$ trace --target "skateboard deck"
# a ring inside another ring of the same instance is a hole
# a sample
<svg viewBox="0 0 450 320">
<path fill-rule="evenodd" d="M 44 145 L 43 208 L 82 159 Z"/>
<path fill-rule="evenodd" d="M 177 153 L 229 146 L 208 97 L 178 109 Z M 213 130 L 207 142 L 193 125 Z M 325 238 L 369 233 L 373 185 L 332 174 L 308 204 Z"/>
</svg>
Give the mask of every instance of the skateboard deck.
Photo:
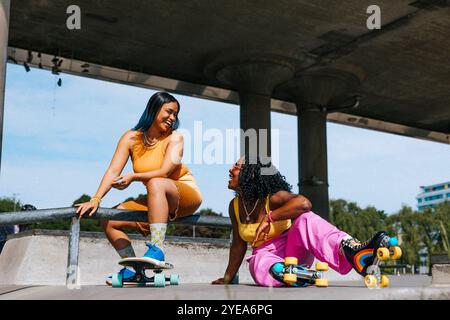
<svg viewBox="0 0 450 320">
<path fill-rule="evenodd" d="M 155 287 L 165 287 L 167 282 L 172 285 L 179 285 L 179 276 L 176 274 L 164 274 L 162 270 L 173 269 L 173 264 L 167 262 L 163 262 L 149 258 L 140 258 L 134 257 L 132 258 L 126 258 L 119 261 L 119 264 L 125 267 L 130 267 L 135 271 L 135 275 L 129 279 L 123 279 L 121 274 L 113 274 L 110 282 L 107 280 L 107 284 L 115 288 L 125 286 L 123 285 L 146 286 L 149 284 Z M 152 270 L 153 275 L 149 277 L 146 274 L 145 270 Z"/>
</svg>

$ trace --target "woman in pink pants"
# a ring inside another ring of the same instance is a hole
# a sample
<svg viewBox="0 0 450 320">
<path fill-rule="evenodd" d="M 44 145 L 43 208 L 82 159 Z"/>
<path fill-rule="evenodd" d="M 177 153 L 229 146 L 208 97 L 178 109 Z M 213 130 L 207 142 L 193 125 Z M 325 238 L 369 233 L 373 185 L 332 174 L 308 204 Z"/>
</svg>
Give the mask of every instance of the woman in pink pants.
<svg viewBox="0 0 450 320">
<path fill-rule="evenodd" d="M 257 285 L 278 287 L 286 285 L 271 275 L 271 269 L 276 263 L 284 261 L 284 257 L 297 257 L 300 264 L 310 267 L 315 257 L 322 262 L 327 262 L 331 268 L 342 274 L 347 274 L 352 268 L 365 277 L 367 267 L 373 260 L 373 252 L 379 247 L 381 240 L 387 233 L 379 232 L 364 243 L 360 243 L 313 212 L 311 202 L 303 196 L 291 193 L 291 187 L 278 171 L 266 174 L 272 165 L 262 165 L 259 159 L 252 161 L 248 158 L 241 158 L 229 171 L 229 177 L 228 188 L 235 191 L 236 195 L 229 205 L 229 215 L 232 223 L 233 237 L 230 249 L 229 260 L 224 276 L 212 282 L 212 284 L 230 284 L 243 261 L 249 242 L 253 248 L 252 255 L 245 259 L 249 262 L 250 273 Z"/>
</svg>

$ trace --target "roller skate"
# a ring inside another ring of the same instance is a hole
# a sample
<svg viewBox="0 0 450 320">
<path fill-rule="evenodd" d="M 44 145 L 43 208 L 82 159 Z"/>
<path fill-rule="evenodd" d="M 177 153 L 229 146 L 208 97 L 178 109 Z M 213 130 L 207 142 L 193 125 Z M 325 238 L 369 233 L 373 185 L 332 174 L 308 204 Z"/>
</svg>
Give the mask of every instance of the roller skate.
<svg viewBox="0 0 450 320">
<path fill-rule="evenodd" d="M 289 286 L 298 287 L 306 287 L 312 285 L 319 287 L 328 287 L 328 280 L 323 277 L 323 272 L 328 270 L 328 264 L 321 262 L 316 263 L 315 270 L 309 269 L 304 265 L 298 265 L 298 259 L 295 257 L 286 257 L 284 262 L 278 262 L 271 266 L 270 271 L 269 271 L 272 277 L 281 282 Z"/>
<path fill-rule="evenodd" d="M 389 237 L 385 231 L 380 231 L 366 241 L 362 243 L 355 239 L 351 238 L 342 241 L 341 246 L 341 251 L 356 271 L 363 276 L 366 287 L 370 288 L 389 287 L 389 280 L 387 276 L 381 274 L 381 270 L 379 266 L 380 262 L 390 259 L 396 260 L 400 258 L 402 254 L 401 247 L 398 247 L 398 239 L 394 237 Z"/>
</svg>

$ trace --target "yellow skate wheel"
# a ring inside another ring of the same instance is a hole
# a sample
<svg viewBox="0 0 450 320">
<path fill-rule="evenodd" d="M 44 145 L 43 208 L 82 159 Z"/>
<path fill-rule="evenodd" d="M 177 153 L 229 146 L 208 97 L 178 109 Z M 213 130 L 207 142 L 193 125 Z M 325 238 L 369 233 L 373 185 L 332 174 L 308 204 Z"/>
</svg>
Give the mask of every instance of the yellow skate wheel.
<svg viewBox="0 0 450 320">
<path fill-rule="evenodd" d="M 286 257 L 284 260 L 284 264 L 287 266 L 296 266 L 298 263 L 298 259 L 295 257 Z"/>
<path fill-rule="evenodd" d="M 395 247 L 391 247 L 389 248 L 391 259 L 392 259 L 396 260 L 401 258 L 402 254 L 402 251 L 400 247 L 396 246 Z"/>
<path fill-rule="evenodd" d="M 381 279 L 380 287 L 388 287 L 389 285 L 389 278 L 387 276 L 383 275 L 382 274 Z"/>
<path fill-rule="evenodd" d="M 293 265 L 297 265 L 298 263 L 298 259 L 295 257 L 286 257 L 284 262 L 286 266 Z"/>
<path fill-rule="evenodd" d="M 284 274 L 283 278 L 284 282 L 290 285 L 291 285 L 297 281 L 297 275 L 295 274 Z"/>
<path fill-rule="evenodd" d="M 377 251 L 377 255 L 378 259 L 383 260 L 381 261 L 389 259 L 390 253 L 389 254 L 389 249 L 385 248 L 378 248 Z"/>
<path fill-rule="evenodd" d="M 328 271 L 328 264 L 324 262 L 317 262 L 315 266 L 315 269 L 318 271 Z"/>
<path fill-rule="evenodd" d="M 372 288 L 376 287 L 377 283 L 377 280 L 375 276 L 373 275 L 367 275 L 366 277 L 365 275 L 364 281 L 367 288 Z"/>
<path fill-rule="evenodd" d="M 318 287 L 328 287 L 328 279 L 316 279 L 315 281 L 315 285 Z"/>
</svg>

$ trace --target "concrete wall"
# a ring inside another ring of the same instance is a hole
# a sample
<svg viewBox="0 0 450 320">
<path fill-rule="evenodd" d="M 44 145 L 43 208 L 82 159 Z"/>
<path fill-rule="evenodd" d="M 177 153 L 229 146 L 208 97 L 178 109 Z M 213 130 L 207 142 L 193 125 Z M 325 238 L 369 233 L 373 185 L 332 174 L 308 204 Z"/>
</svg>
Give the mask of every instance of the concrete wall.
<svg viewBox="0 0 450 320">
<path fill-rule="evenodd" d="M 450 264 L 434 264 L 432 268 L 432 285 L 435 286 L 450 286 Z"/>
<path fill-rule="evenodd" d="M 8 240 L 0 257 L 0 285 L 10 284 L 23 285 L 65 285 L 67 263 L 68 241 L 67 232 L 33 230 L 12 237 Z M 173 263 L 175 268 L 169 272 L 180 274 L 180 283 L 208 283 L 222 276 L 227 265 L 229 250 L 229 240 L 213 239 L 167 237 L 165 251 L 167 261 Z M 102 234 L 82 232 L 80 243 L 79 270 L 79 284 L 84 285 L 104 285 L 106 276 L 121 269 L 121 266 L 117 264 L 119 257 L 107 240 Z M 146 249 L 145 238 L 138 235 L 132 237 L 133 246 L 138 256 L 143 255 Z M 344 277 L 330 270 L 327 276 L 330 281 L 343 280 L 353 280 L 362 279 L 353 271 Z M 248 264 L 244 261 L 239 272 L 239 283 L 253 284 L 248 268 Z"/>
</svg>

